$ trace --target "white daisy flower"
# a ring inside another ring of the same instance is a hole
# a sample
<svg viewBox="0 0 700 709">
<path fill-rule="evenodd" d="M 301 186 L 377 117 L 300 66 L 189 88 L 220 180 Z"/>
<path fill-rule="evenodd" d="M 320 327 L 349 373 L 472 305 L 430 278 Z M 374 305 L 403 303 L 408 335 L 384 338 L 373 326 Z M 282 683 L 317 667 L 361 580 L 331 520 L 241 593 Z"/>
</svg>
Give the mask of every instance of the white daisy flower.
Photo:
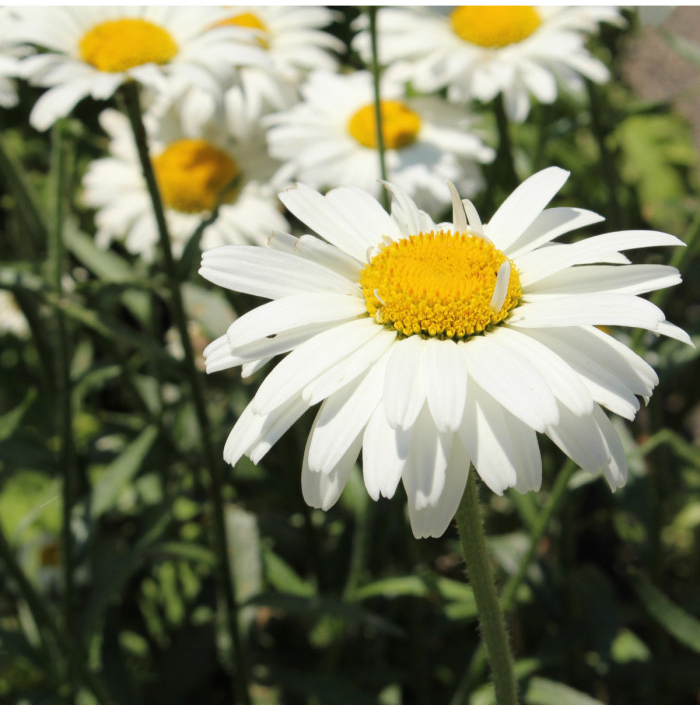
<svg viewBox="0 0 700 709">
<path fill-rule="evenodd" d="M 12 334 L 21 339 L 27 339 L 30 333 L 28 323 L 13 294 L 6 290 L 0 290 L 0 334 Z"/>
<path fill-rule="evenodd" d="M 14 79 L 21 75 L 21 58 L 31 51 L 28 46 L 15 46 L 8 38 L 8 33 L 11 29 L 15 18 L 12 7 L 0 7 L 0 108 L 10 108 L 16 105 L 18 101 L 16 84 Z"/>
<path fill-rule="evenodd" d="M 192 8 L 159 6 L 145 7 L 117 7 L 99 6 L 59 7 L 15 7 L 19 19 L 7 34 L 16 43 L 31 43 L 43 49 L 23 62 L 23 75 L 33 84 L 50 88 L 37 102 L 30 117 L 31 125 L 42 131 L 71 111 L 77 102 L 88 96 L 98 99 L 109 99 L 123 82 L 133 80 L 159 92 L 167 91 L 169 80 L 187 85 L 195 84 L 215 99 L 221 100 L 221 84 L 231 76 L 235 66 L 267 63 L 266 53 L 249 41 L 249 33 L 237 27 L 212 27 L 219 17 L 218 9 L 203 7 Z"/>
<path fill-rule="evenodd" d="M 278 165 L 266 156 L 264 144 L 236 142 L 227 132 L 208 130 L 195 139 L 184 135 L 175 112 L 171 110 L 161 116 L 149 111 L 144 117 L 152 158 L 175 254 L 179 255 L 187 241 L 204 219 L 208 219 L 219 202 L 218 217 L 202 231 L 201 248 L 240 243 L 264 243 L 273 231 L 288 228 L 269 180 Z M 83 202 L 96 210 L 97 242 L 105 246 L 114 240 L 123 240 L 128 251 L 152 261 L 158 242 L 157 225 L 128 120 L 119 112 L 109 109 L 100 114 L 100 122 L 110 138 L 109 157 L 97 159 L 91 163 L 83 179 Z"/>
<path fill-rule="evenodd" d="M 528 116 L 531 94 L 541 103 L 552 103 L 557 97 L 557 81 L 574 92 L 582 88 L 582 76 L 600 84 L 609 79 L 609 73 L 606 67 L 589 53 L 585 46 L 585 35 L 596 30 L 598 22 L 622 23 L 617 8 L 529 6 L 495 6 L 461 6 L 440 11 L 433 8 L 386 8 L 378 13 L 378 41 L 381 63 L 390 65 L 388 72 L 396 78 L 411 82 L 418 91 L 431 92 L 447 87 L 447 99 L 458 104 L 473 99 L 489 102 L 502 92 L 507 115 L 514 121 L 521 122 Z M 370 56 L 370 34 L 365 30 L 356 37 L 354 45 L 367 61 Z M 359 26 L 366 26 L 366 18 L 361 16 Z"/>
<path fill-rule="evenodd" d="M 362 71 L 349 75 L 339 75 L 322 72 L 314 72 L 302 89 L 303 101 L 287 112 L 269 115 L 264 122 L 269 125 L 268 140 L 271 155 L 286 162 L 275 180 L 280 183 L 295 178 L 316 189 L 353 184 L 377 196 L 381 188 L 372 75 L 368 72 Z M 441 99 L 430 97 L 406 98 L 402 83 L 384 81 L 381 104 L 387 178 L 410 195 L 424 208 L 433 210 L 450 203 L 450 195 L 445 181 L 454 182 L 460 190 L 471 193 L 478 191 L 483 183 L 477 162 L 488 162 L 494 158 L 494 151 L 483 144 L 477 136 L 468 132 L 463 110 L 454 108 Z"/>
<path fill-rule="evenodd" d="M 392 496 L 401 480 L 407 493 L 411 526 L 416 537 L 441 536 L 455 513 L 472 463 L 483 481 L 498 495 L 511 486 L 522 492 L 540 488 L 541 460 L 536 433 L 546 434 L 584 470 L 603 474 L 613 490 L 626 482 L 626 461 L 620 440 L 602 407 L 631 420 L 659 379 L 645 360 L 595 326 L 639 327 L 690 342 L 686 334 L 666 321 L 663 312 L 638 294 L 679 283 L 679 271 L 664 265 L 630 265 L 621 250 L 682 244 L 676 237 L 661 232 L 636 230 L 609 233 L 568 244 L 551 243 L 558 236 L 603 219 L 590 211 L 565 207 L 545 208 L 569 175 L 556 166 L 537 173 L 518 187 L 485 225 L 471 203 L 453 192 L 453 222 L 436 224 L 394 185 L 391 216 L 372 197 L 357 188 L 337 188 L 324 197 L 302 184 L 279 195 L 288 210 L 320 236 L 277 234 L 266 249 L 238 245 L 204 252 L 200 274 L 217 285 L 271 300 L 238 318 L 225 334 L 205 349 L 208 373 L 242 364 L 247 375 L 277 355 L 290 352 L 265 379 L 228 437 L 223 457 L 233 465 L 245 454 L 256 464 L 305 410 L 323 401 L 308 438 L 302 469 L 302 492 L 309 505 L 327 510 L 339 497 L 361 449 L 365 484 L 372 499 Z"/>
</svg>

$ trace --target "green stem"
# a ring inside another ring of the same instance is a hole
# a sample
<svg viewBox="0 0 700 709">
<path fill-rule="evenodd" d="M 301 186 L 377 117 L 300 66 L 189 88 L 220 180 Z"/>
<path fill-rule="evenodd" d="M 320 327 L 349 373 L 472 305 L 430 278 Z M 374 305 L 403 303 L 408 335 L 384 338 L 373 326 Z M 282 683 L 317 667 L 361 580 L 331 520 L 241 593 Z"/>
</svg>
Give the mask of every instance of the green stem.
<svg viewBox="0 0 700 709">
<path fill-rule="evenodd" d="M 71 526 L 72 512 L 76 496 L 77 479 L 76 462 L 72 431 L 73 427 L 70 388 L 70 351 L 64 314 L 56 311 L 55 318 L 57 334 L 57 343 L 55 354 L 56 405 L 55 412 L 59 444 L 57 464 L 62 481 L 62 515 L 61 538 L 64 591 L 64 608 L 65 624 L 69 633 L 73 634 L 75 599 L 75 592 L 73 580 L 74 554 Z M 67 195 L 70 185 L 68 163 L 68 147 L 65 140 L 65 127 L 63 121 L 58 121 L 52 130 L 52 215 L 48 256 L 49 281 L 57 299 L 63 298 L 63 283 L 65 256 L 63 240 L 63 225 L 65 221 Z"/>
<path fill-rule="evenodd" d="M 377 132 L 377 144 L 381 178 L 385 183 L 387 179 L 387 174 L 385 156 L 384 136 L 382 126 L 381 104 L 380 97 L 380 68 L 378 56 L 377 31 L 377 24 L 376 19 L 378 7 L 374 6 L 369 6 L 367 10 L 369 21 L 369 26 L 371 41 L 372 58 L 371 63 L 371 70 L 373 82 L 376 128 Z M 382 204 L 388 212 L 390 207 L 389 200 L 389 195 L 385 186 L 383 186 L 382 193 Z"/>
<path fill-rule="evenodd" d="M 510 135 L 508 118 L 506 113 L 502 94 L 498 94 L 493 103 L 494 116 L 495 116 L 499 140 L 495 167 L 498 172 L 496 183 L 504 192 L 510 192 L 518 185 L 518 179 L 515 171 L 513 149 Z"/>
<path fill-rule="evenodd" d="M 147 136 L 143 122 L 137 84 L 128 82 L 121 88 L 125 107 L 132 129 L 144 176 L 152 203 L 170 289 L 175 322 L 181 339 L 185 357 L 186 374 L 189 382 L 204 451 L 205 465 L 209 474 L 209 489 L 213 510 L 213 539 L 216 555 L 220 590 L 224 598 L 225 618 L 233 653 L 232 664 L 237 676 L 234 688 L 239 703 L 249 704 L 248 669 L 237 620 L 237 608 L 233 570 L 230 560 L 227 545 L 223 492 L 223 473 L 219 457 L 215 454 L 205 402 L 203 389 L 195 363 L 194 350 L 190 339 L 180 283 L 173 255 L 163 206 L 149 152 Z"/>
<path fill-rule="evenodd" d="M 476 485 L 476 472 L 472 469 L 469 475 L 466 488 L 456 515 L 457 523 L 470 583 L 473 590 L 479 615 L 481 630 L 492 671 L 497 704 L 518 704 L 513 667 L 513 662 L 505 626 L 503 614 L 499 603 L 485 541 Z"/>
<path fill-rule="evenodd" d="M 16 560 L 0 525 L 0 557 L 10 577 L 14 579 L 35 620 L 37 626 L 45 628 L 51 634 L 73 673 L 84 686 L 88 688 L 100 704 L 110 704 L 114 703 L 109 693 L 100 680 L 89 668 L 86 660 L 75 646 L 71 635 L 67 634 L 55 621 L 53 613 L 46 605 L 27 578 Z"/>
</svg>

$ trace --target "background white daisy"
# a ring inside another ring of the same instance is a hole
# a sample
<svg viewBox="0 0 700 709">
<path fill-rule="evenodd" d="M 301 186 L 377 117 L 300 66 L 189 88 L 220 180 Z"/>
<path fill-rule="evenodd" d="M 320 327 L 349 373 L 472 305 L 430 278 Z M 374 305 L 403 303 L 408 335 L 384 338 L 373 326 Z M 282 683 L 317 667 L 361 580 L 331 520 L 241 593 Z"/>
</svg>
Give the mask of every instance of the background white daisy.
<svg viewBox="0 0 700 709">
<path fill-rule="evenodd" d="M 221 101 L 220 85 L 229 78 L 235 66 L 267 63 L 266 53 L 249 41 L 249 33 L 235 26 L 211 28 L 219 16 L 216 9 L 204 7 L 115 7 L 99 6 L 59 7 L 44 7 L 40 13 L 33 7 L 15 8 L 18 19 L 7 32 L 7 39 L 15 44 L 32 43 L 37 52 L 23 62 L 22 73 L 32 84 L 49 88 L 38 100 L 30 116 L 31 124 L 39 130 L 44 130 L 71 111 L 77 102 L 88 96 L 98 99 L 109 99 L 123 82 L 130 79 L 159 92 L 168 90 L 168 81 L 174 80 L 179 86 L 195 84 L 215 101 Z"/>
<path fill-rule="evenodd" d="M 315 71 L 302 88 L 303 101 L 288 111 L 267 116 L 269 152 L 285 164 L 275 180 L 279 183 L 296 179 L 318 189 L 347 184 L 359 187 L 377 196 L 381 188 L 379 181 L 381 176 L 376 141 L 376 124 L 372 78 L 369 72 L 361 71 L 346 76 Z M 493 159 L 494 152 L 472 131 L 463 110 L 457 110 L 436 97 L 406 98 L 402 84 L 384 81 L 381 90 L 386 167 L 389 179 L 413 197 L 423 209 L 436 209 L 450 201 L 446 180 L 452 181 L 464 192 L 472 194 L 480 189 L 482 182 L 479 164 Z"/>
<path fill-rule="evenodd" d="M 218 217 L 204 229 L 201 238 L 202 248 L 235 243 L 264 243 L 274 230 L 288 228 L 275 195 L 268 182 L 278 164 L 265 156 L 264 144 L 253 142 L 238 142 L 215 122 L 197 138 L 190 138 L 183 133 L 177 111 L 172 108 L 163 112 L 149 112 L 144 119 L 149 135 L 149 144 L 175 255 L 179 253 L 202 221 L 210 216 L 219 202 Z M 158 232 L 149 196 L 128 122 L 122 114 L 110 109 L 101 114 L 100 121 L 109 137 L 109 156 L 92 161 L 83 179 L 83 201 L 96 210 L 97 242 L 105 246 L 113 240 L 123 240 L 129 251 L 152 261 L 158 241 Z"/>
<path fill-rule="evenodd" d="M 631 265 L 621 250 L 682 244 L 676 237 L 661 232 L 633 230 L 604 234 L 569 244 L 552 243 L 559 236 L 603 219 L 591 211 L 566 207 L 545 208 L 569 176 L 563 169 L 548 168 L 527 179 L 484 225 L 470 201 L 461 201 L 453 189 L 453 222 L 437 224 L 395 185 L 391 216 L 369 194 L 356 188 L 337 188 L 324 197 L 302 184 L 279 195 L 291 213 L 323 238 L 278 234 L 266 248 L 226 246 L 203 253 L 201 275 L 216 284 L 273 301 L 240 317 L 205 353 L 209 373 L 241 364 L 253 372 L 273 357 L 291 351 L 265 379 L 230 434 L 223 456 L 233 465 L 245 454 L 256 463 L 307 408 L 323 401 L 308 438 L 302 469 L 302 489 L 307 504 L 327 510 L 339 497 L 361 449 L 366 488 L 372 497 L 392 497 L 400 480 L 406 491 L 412 528 L 417 537 L 441 535 L 456 512 L 471 463 L 488 486 L 498 495 L 511 486 L 522 492 L 539 489 L 542 470 L 537 433 L 545 434 L 584 470 L 603 474 L 613 490 L 625 484 L 627 471 L 622 443 L 602 407 L 631 420 L 641 406 L 637 397 L 649 397 L 658 380 L 651 366 L 596 325 L 639 327 L 690 342 L 687 334 L 666 322 L 664 312 L 638 295 L 680 282 L 677 269 L 660 265 Z"/>
<path fill-rule="evenodd" d="M 581 89 L 583 77 L 600 84 L 610 78 L 606 66 L 591 55 L 585 46 L 586 35 L 594 31 L 598 22 L 621 23 L 617 8 L 494 6 L 462 6 L 454 8 L 383 8 L 378 14 L 378 43 L 381 63 L 388 66 L 388 73 L 396 79 L 410 82 L 418 91 L 429 92 L 447 88 L 447 99 L 458 104 L 473 99 L 490 102 L 499 94 L 503 94 L 506 113 L 512 121 L 523 122 L 530 111 L 530 94 L 540 103 L 551 103 L 557 98 L 557 83 L 573 91 Z M 371 57 L 369 32 L 365 29 L 355 39 L 354 45 L 366 62 Z M 366 16 L 359 17 L 358 26 L 366 28 Z"/>
</svg>

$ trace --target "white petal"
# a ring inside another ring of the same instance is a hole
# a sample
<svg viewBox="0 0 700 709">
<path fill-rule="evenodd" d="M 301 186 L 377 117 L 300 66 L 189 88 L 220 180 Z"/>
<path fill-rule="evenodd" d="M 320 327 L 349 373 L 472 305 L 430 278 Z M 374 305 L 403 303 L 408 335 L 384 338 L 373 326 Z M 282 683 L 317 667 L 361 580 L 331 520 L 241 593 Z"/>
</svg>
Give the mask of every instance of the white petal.
<svg viewBox="0 0 700 709">
<path fill-rule="evenodd" d="M 385 181 L 384 185 L 392 194 L 391 217 L 398 225 L 401 230 L 403 236 L 407 237 L 411 235 L 416 235 L 422 231 L 422 220 L 419 211 L 411 198 L 398 186 Z"/>
<path fill-rule="evenodd" d="M 256 443 L 247 449 L 246 453 L 254 464 L 258 464 L 264 456 L 281 437 L 305 412 L 309 408 L 301 398 L 297 397 L 264 417 L 264 424 L 261 432 L 257 439 Z"/>
<path fill-rule="evenodd" d="M 396 438 L 396 431 L 390 427 L 385 415 L 383 406 L 380 402 L 370 418 L 365 430 L 363 438 L 363 474 L 366 487 L 372 499 L 377 500 L 380 495 L 390 499 L 394 494 L 402 475 L 405 463 L 405 457 L 401 457 L 398 450 Z"/>
<path fill-rule="evenodd" d="M 468 223 L 464 207 L 461 201 L 457 190 L 452 182 L 448 181 L 447 183 L 451 194 L 453 213 L 452 218 L 454 227 L 457 232 L 466 234 L 468 231 Z"/>
<path fill-rule="evenodd" d="M 470 468 L 470 460 L 459 438 L 455 437 L 447 467 L 444 487 L 436 505 L 417 509 L 409 496 L 409 516 L 413 533 L 416 538 L 431 537 L 441 537 L 454 517 L 461 501 L 465 489 Z"/>
<path fill-rule="evenodd" d="M 378 326 L 371 320 L 367 318 L 348 322 L 325 331 L 302 344 L 277 365 L 262 383 L 251 403 L 254 412 L 263 415 L 283 404 L 286 400 L 299 393 L 313 380 L 339 361 L 348 357 L 363 344 L 376 335 Z"/>
<path fill-rule="evenodd" d="M 342 457 L 348 447 L 364 429 L 381 398 L 381 388 L 385 364 L 385 360 L 370 368 L 358 382 L 351 382 L 324 401 L 318 413 L 310 437 L 308 460 L 310 469 L 326 473 L 331 471 Z"/>
<path fill-rule="evenodd" d="M 503 203 L 485 227 L 485 233 L 501 251 L 505 250 L 518 239 L 557 193 L 566 181 L 570 173 L 557 167 L 550 167 L 536 173 L 519 185 Z"/>
<path fill-rule="evenodd" d="M 500 265 L 497 275 L 497 280 L 491 300 L 490 307 L 496 314 L 500 311 L 504 304 L 510 282 L 511 270 L 510 261 L 506 260 Z"/>
<path fill-rule="evenodd" d="M 602 216 L 590 211 L 582 209 L 565 207 L 558 207 L 544 210 L 539 214 L 528 228 L 523 232 L 519 238 L 508 247 L 507 253 L 510 258 L 517 258 L 551 241 L 561 235 L 569 232 L 605 220 Z"/>
<path fill-rule="evenodd" d="M 308 464 L 308 440 L 302 468 L 302 493 L 305 501 L 309 506 L 327 511 L 338 500 L 346 484 L 360 451 L 362 437 L 358 436 L 357 440 L 350 446 L 336 467 L 328 473 L 323 473 L 311 470 Z"/>
<path fill-rule="evenodd" d="M 606 292 L 569 296 L 564 296 L 522 304 L 513 310 L 508 321 L 509 325 L 520 328 L 560 328 L 583 325 L 597 325 L 639 327 L 657 332 L 660 324 L 665 319 L 662 311 L 650 302 L 633 295 Z"/>
<path fill-rule="evenodd" d="M 425 400 L 425 387 L 423 379 L 423 353 L 425 342 L 420 336 L 411 336 L 396 342 L 387 365 L 383 397 L 386 417 L 391 427 L 406 429 L 412 426 L 422 407 Z"/>
<path fill-rule="evenodd" d="M 227 332 L 228 340 L 234 353 L 239 348 L 264 338 L 274 339 L 278 335 L 302 326 L 343 320 L 361 315 L 367 310 L 364 301 L 359 297 L 334 293 L 305 293 L 282 298 L 266 303 L 240 316 L 229 328 Z"/>
<path fill-rule="evenodd" d="M 333 271 L 318 264 L 288 253 L 247 245 L 227 245 L 205 251 L 202 256 L 202 265 L 199 272 L 206 279 L 225 288 L 266 298 L 273 299 L 315 291 L 336 292 L 346 294 L 353 294 L 357 292 L 357 286 Z"/>
<path fill-rule="evenodd" d="M 689 335 L 679 327 L 665 320 L 658 326 L 658 334 L 670 337 L 693 347 L 696 347 Z"/>
<path fill-rule="evenodd" d="M 613 425 L 601 408 L 597 406 L 594 411 L 594 418 L 603 436 L 610 455 L 610 460 L 607 465 L 603 468 L 603 473 L 613 492 L 618 488 L 624 486 L 627 480 L 627 461 L 625 452 L 619 436 Z"/>
<path fill-rule="evenodd" d="M 362 265 L 357 260 L 335 247 L 314 236 L 307 234 L 297 238 L 283 232 L 275 232 L 267 244 L 272 248 L 296 254 L 301 257 L 315 262 L 338 273 L 352 282 L 358 282 Z"/>
<path fill-rule="evenodd" d="M 578 415 L 591 413 L 593 406 L 593 399 L 578 375 L 564 359 L 538 341 L 527 335 L 527 331 L 519 331 L 513 328 L 502 327 L 490 336 L 497 337 L 506 346 L 517 351 L 524 358 L 543 376 L 555 397 L 562 402 L 572 411 Z"/>
<path fill-rule="evenodd" d="M 431 337 L 426 342 L 424 349 L 423 364 L 424 385 L 427 399 L 433 419 L 439 431 L 456 431 L 462 419 L 466 397 L 467 385 L 467 370 L 456 343 L 451 340 L 441 341 Z"/>
<path fill-rule="evenodd" d="M 398 333 L 385 328 L 377 328 L 377 334 L 354 352 L 352 356 L 340 361 L 310 383 L 302 392 L 302 396 L 310 407 L 326 398 L 359 375 L 382 356 L 392 345 Z M 383 379 L 378 385 L 380 392 L 383 388 Z"/>
<path fill-rule="evenodd" d="M 536 430 L 541 431 L 550 423 L 556 421 L 558 410 L 554 397 L 546 382 L 533 366 L 517 353 L 504 347 L 497 339 L 487 336 L 474 338 L 460 347 L 468 367 L 470 381 L 468 386 L 474 381 L 514 415 Z"/>
</svg>

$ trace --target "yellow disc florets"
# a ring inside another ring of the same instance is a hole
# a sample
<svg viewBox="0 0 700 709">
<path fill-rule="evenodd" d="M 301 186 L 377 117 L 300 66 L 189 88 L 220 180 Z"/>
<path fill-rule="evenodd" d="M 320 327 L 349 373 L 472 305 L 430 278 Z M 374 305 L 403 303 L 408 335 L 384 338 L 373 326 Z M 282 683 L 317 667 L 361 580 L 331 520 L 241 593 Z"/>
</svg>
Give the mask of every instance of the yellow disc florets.
<svg viewBox="0 0 700 709">
<path fill-rule="evenodd" d="M 360 281 L 368 312 L 378 323 L 391 327 L 406 336 L 417 334 L 434 337 L 460 339 L 466 338 L 504 320 L 522 296 L 517 269 L 493 244 L 477 236 L 440 231 L 417 234 L 383 247 L 362 270 Z M 497 310 L 493 310 L 493 300 L 500 271 L 508 279 L 504 297 Z M 510 269 L 500 267 L 508 260 Z"/>
<path fill-rule="evenodd" d="M 540 16 L 534 7 L 526 6 L 461 6 L 452 11 L 450 18 L 450 23 L 455 34 L 463 40 L 486 48 L 499 48 L 522 41 L 531 35 L 541 24 Z"/>
<path fill-rule="evenodd" d="M 87 63 L 102 71 L 112 73 L 121 72 L 147 63 L 166 64 L 178 53 L 178 45 L 167 30 L 149 21 L 138 18 L 125 18 L 123 19 L 105 21 L 91 28 L 80 40 L 79 47 L 81 58 Z"/>
<path fill-rule="evenodd" d="M 269 49 L 269 43 L 266 38 L 269 34 L 269 30 L 265 23 L 255 13 L 249 12 L 243 12 L 220 21 L 215 26 L 237 26 L 257 30 L 261 33 L 256 38 L 259 45 L 265 49 Z"/>
<path fill-rule="evenodd" d="M 233 159 L 222 150 L 201 139 L 182 139 L 172 143 L 157 157 L 152 160 L 162 198 L 167 207 L 186 213 L 197 213 L 213 209 L 221 199 L 227 196 L 224 192 L 239 174 L 239 168 Z"/>
<path fill-rule="evenodd" d="M 380 101 L 383 140 L 385 149 L 398 149 L 408 146 L 416 140 L 421 127 L 421 117 L 400 101 L 394 100 Z M 348 133 L 359 143 L 365 147 L 377 149 L 377 132 L 375 104 L 371 103 L 363 107 L 353 114 L 349 120 L 347 126 Z"/>
</svg>

